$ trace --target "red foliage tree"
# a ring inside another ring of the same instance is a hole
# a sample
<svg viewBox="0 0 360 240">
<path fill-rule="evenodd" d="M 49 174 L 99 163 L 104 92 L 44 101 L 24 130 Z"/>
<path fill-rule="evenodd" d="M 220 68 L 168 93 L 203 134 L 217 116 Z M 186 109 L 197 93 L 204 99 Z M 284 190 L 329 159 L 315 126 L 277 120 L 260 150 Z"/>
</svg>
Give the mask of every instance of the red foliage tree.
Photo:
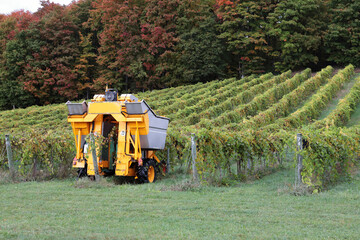
<svg viewBox="0 0 360 240">
<path fill-rule="evenodd" d="M 74 66 L 76 59 L 79 55 L 78 44 L 79 43 L 78 28 L 73 23 L 67 9 L 63 6 L 51 4 L 47 1 L 43 1 L 43 6 L 40 12 L 36 13 L 36 16 L 41 16 L 41 20 L 32 25 L 31 31 L 37 31 L 39 35 L 31 37 L 27 41 L 35 43 L 42 42 L 39 52 L 30 52 L 29 60 L 24 67 L 24 74 L 19 76 L 19 80 L 24 83 L 25 89 L 34 95 L 38 99 L 39 103 L 49 103 L 63 101 L 67 99 L 75 99 L 78 95 L 78 89 L 76 88 L 77 76 Z"/>
<path fill-rule="evenodd" d="M 120 89 L 125 87 L 124 79 L 131 75 L 129 68 L 130 65 L 135 62 L 138 54 L 143 48 L 140 33 L 140 17 L 142 12 L 141 8 L 142 4 L 136 4 L 136 1 L 123 1 L 101 0 L 93 4 L 95 8 L 91 13 L 91 21 L 92 27 L 102 32 L 99 34 L 100 44 L 98 62 L 101 67 L 101 76 L 95 80 L 95 87 L 103 89 L 106 84 Z"/>
<path fill-rule="evenodd" d="M 100 43 L 98 63 L 102 68 L 102 72 L 100 77 L 95 82 L 98 87 L 103 87 L 107 84 L 122 89 L 130 87 L 144 89 L 150 89 L 158 86 L 159 78 L 166 73 L 167 67 L 163 57 L 173 51 L 173 47 L 177 40 L 176 35 L 176 27 L 174 23 L 176 17 L 179 0 L 165 1 L 156 1 L 152 0 L 140 1 L 119 1 L 101 0 L 94 4 L 96 9 L 92 12 L 92 24 L 95 25 L 101 22 L 103 29 L 99 36 Z"/>
<path fill-rule="evenodd" d="M 146 6 L 145 13 L 142 19 L 141 30 L 141 37 L 145 44 L 144 54 L 143 55 L 141 61 L 147 76 L 145 80 L 140 83 L 142 89 L 157 88 L 164 84 L 160 82 L 160 78 L 165 75 L 168 71 L 169 66 L 166 60 L 169 55 L 173 54 L 175 45 L 178 41 L 176 27 L 176 21 L 178 17 L 178 8 L 181 3 L 179 0 L 163 1 L 146 0 Z"/>
<path fill-rule="evenodd" d="M 23 10 L 19 11 L 15 11 L 8 15 L 0 15 L 0 59 L 2 59 L 2 56 L 6 48 L 6 46 L 7 42 L 14 39 L 17 33 L 28 28 L 31 23 L 35 22 L 39 19 L 38 18 L 28 11 L 24 11 Z"/>
</svg>

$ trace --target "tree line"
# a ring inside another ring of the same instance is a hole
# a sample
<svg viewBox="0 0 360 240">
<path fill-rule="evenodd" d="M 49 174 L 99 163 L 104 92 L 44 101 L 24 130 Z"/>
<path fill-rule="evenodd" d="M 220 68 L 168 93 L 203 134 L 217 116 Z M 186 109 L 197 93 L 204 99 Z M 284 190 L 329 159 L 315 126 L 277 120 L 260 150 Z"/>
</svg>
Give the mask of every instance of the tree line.
<svg viewBox="0 0 360 240">
<path fill-rule="evenodd" d="M 8 15 L 0 15 L 0 109 L 55 103 L 73 99 L 88 98 L 94 93 L 108 85 L 121 91 L 143 91 L 232 77 L 239 77 L 267 72 L 283 72 L 289 69 L 295 70 L 307 67 L 317 70 L 329 64 L 343 66 L 351 63 L 358 67 L 360 63 L 360 2 L 356 0 L 235 0 L 77 0 L 68 5 L 61 5 L 42 0 L 40 8 L 34 13 L 26 11 L 16 11 Z"/>
</svg>

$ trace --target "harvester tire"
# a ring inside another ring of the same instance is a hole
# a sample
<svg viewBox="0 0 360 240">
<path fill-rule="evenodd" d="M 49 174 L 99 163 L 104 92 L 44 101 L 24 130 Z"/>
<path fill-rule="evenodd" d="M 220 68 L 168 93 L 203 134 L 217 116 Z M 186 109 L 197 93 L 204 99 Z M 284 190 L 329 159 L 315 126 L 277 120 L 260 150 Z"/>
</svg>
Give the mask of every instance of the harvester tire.
<svg viewBox="0 0 360 240">
<path fill-rule="evenodd" d="M 138 166 L 137 176 L 140 183 L 151 183 L 156 181 L 158 172 L 157 169 L 157 165 L 154 159 L 144 159 L 143 164 L 143 166 Z"/>
</svg>

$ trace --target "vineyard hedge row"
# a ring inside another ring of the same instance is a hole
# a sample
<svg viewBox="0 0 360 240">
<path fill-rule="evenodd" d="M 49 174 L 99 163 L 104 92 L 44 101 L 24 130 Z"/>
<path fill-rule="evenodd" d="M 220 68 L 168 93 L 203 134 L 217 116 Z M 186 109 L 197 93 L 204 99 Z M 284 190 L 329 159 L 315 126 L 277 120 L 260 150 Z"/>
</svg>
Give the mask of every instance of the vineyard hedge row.
<svg viewBox="0 0 360 240">
<path fill-rule="evenodd" d="M 70 176 L 72 169 L 72 158 L 74 157 L 75 149 L 72 133 L 66 132 L 52 131 L 51 130 L 42 132 L 36 131 L 30 131 L 20 135 L 11 135 L 10 137 L 13 155 L 14 166 L 19 178 L 27 181 L 30 180 L 39 180 L 55 178 L 64 178 Z M 0 134 L 0 150 L 5 150 L 5 136 Z M 8 165 L 1 161 L 0 165 L 3 168 L 8 168 Z"/>
<path fill-rule="evenodd" d="M 197 167 L 202 182 L 212 182 L 225 176 L 233 176 L 256 175 L 260 170 L 281 165 L 284 160 L 297 154 L 302 154 L 304 167 L 302 174 L 304 183 L 315 189 L 322 188 L 337 181 L 341 176 L 349 175 L 356 164 L 360 154 L 359 135 L 359 127 L 343 128 L 360 100 L 360 78 L 357 78 L 349 93 L 325 119 L 313 122 L 347 81 L 349 82 L 354 74 L 354 67 L 350 65 L 333 75 L 334 68 L 328 66 L 310 78 L 310 68 L 291 77 L 290 71 L 277 76 L 267 74 L 259 77 L 251 76 L 241 80 L 230 79 L 202 84 L 197 84 L 192 88 L 186 86 L 160 91 L 140 93 L 140 97 L 148 97 L 147 101 L 161 113 L 173 117 L 168 130 L 167 146 L 170 150 L 174 164 L 186 164 L 190 157 L 190 133 L 197 133 Z M 70 126 L 66 122 L 66 109 L 64 104 L 41 108 L 33 107 L 26 109 L 1 112 L 0 131 L 3 135 L 7 129 L 13 129 L 12 143 L 19 172 L 24 179 L 33 179 L 59 177 L 69 174 L 75 148 Z M 302 133 L 307 146 L 300 152 L 296 151 L 296 133 Z M 31 124 L 37 130 L 23 133 Z M 4 149 L 4 138 L 1 134 L 0 150 Z M 161 158 L 165 158 L 166 151 L 158 153 Z M 61 120 L 49 121 L 54 116 Z M 176 113 L 176 106 L 182 109 Z M 55 129 L 52 131 L 43 131 L 48 129 Z"/>
<path fill-rule="evenodd" d="M 189 154 L 189 131 L 196 132 L 198 140 L 198 156 L 197 160 L 200 175 L 204 181 L 211 181 L 226 172 L 230 174 L 241 174 L 243 170 L 250 167 L 253 172 L 255 166 L 276 166 L 287 154 L 296 152 L 296 133 L 301 132 L 309 145 L 303 152 L 305 158 L 304 163 L 303 179 L 306 184 L 315 188 L 320 188 L 337 180 L 339 176 L 349 174 L 350 167 L 355 164 L 360 152 L 357 129 L 347 129 L 333 128 L 321 129 L 302 127 L 312 122 L 319 114 L 340 89 L 343 84 L 351 79 L 354 73 L 354 67 L 350 65 L 340 71 L 333 77 L 329 79 L 333 71 L 332 67 L 325 68 L 315 76 L 302 84 L 300 88 L 289 93 L 283 99 L 295 99 L 293 104 L 287 103 L 291 106 L 298 106 L 301 101 L 319 88 L 320 85 L 328 81 L 328 83 L 322 87 L 298 110 L 286 117 L 292 107 L 285 108 L 284 114 L 285 118 L 278 120 L 277 104 L 253 117 L 251 113 L 242 115 L 246 127 L 230 128 L 224 124 L 210 128 L 200 128 L 188 127 L 183 130 L 172 128 L 169 133 L 169 146 L 174 146 L 173 152 L 186 158 Z M 254 121 L 264 120 L 268 124 L 274 122 L 270 127 L 258 128 L 260 124 L 250 124 Z M 234 163 L 238 165 L 238 173 L 233 173 L 231 168 Z M 265 93 L 255 98 L 251 103 L 255 106 L 259 106 L 255 99 L 261 99 Z M 356 96 L 356 83 L 348 96 Z M 250 116 L 249 120 L 244 119 Z M 321 137 L 321 141 L 316 140 Z M 341 105 L 339 107 L 346 108 Z M 340 111 L 337 107 L 336 111 Z"/>
</svg>

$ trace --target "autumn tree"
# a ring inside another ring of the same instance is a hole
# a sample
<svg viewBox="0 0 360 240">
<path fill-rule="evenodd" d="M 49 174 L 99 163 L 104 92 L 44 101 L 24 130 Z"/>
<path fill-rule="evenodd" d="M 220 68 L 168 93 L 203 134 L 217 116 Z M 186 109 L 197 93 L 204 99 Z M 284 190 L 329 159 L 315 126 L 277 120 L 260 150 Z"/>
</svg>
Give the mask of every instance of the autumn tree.
<svg viewBox="0 0 360 240">
<path fill-rule="evenodd" d="M 94 82 L 98 85 L 103 87 L 107 84 L 120 89 L 126 89 L 130 88 L 141 89 L 151 89 L 161 86 L 161 80 L 168 71 L 168 65 L 165 59 L 167 55 L 173 53 L 173 48 L 176 43 L 176 25 L 174 24 L 176 19 L 179 0 L 163 1 L 146 0 L 142 1 L 116 1 L 102 0 L 95 4 L 97 9 L 92 12 L 92 22 L 99 23 L 99 17 L 103 26 L 103 29 L 100 35 L 100 43 L 98 63 L 102 68 L 101 76 Z"/>
<path fill-rule="evenodd" d="M 25 56 L 27 52 L 19 50 L 23 47 L 18 45 L 17 37 L 24 37 L 21 33 L 27 29 L 29 25 L 38 20 L 38 18 L 27 11 L 17 11 L 10 14 L 11 15 L 2 16 L 0 20 L 0 109 L 7 109 L 15 107 L 25 107 L 35 103 L 33 96 L 24 90 L 24 84 L 18 81 L 18 76 L 22 75 L 21 66 L 26 60 Z"/>
<path fill-rule="evenodd" d="M 103 89 L 107 84 L 112 87 L 119 89 L 123 89 L 127 88 L 127 81 L 131 73 L 129 66 L 135 63 L 139 52 L 143 49 L 140 32 L 140 18 L 143 4 L 137 4 L 139 1 L 130 1 L 120 0 L 116 1 L 108 0 L 100 0 L 94 4 L 95 8 L 91 13 L 91 23 L 94 28 L 98 28 L 100 32 L 98 36 L 100 45 L 99 49 L 98 63 L 100 67 L 100 76 L 94 82 L 98 89 Z"/>
<path fill-rule="evenodd" d="M 34 16 L 40 19 L 31 23 L 27 29 L 21 30 L 17 33 L 15 38 L 6 44 L 6 51 L 5 78 L 7 82 L 11 82 L 10 86 L 17 84 L 35 98 L 37 104 L 51 103 L 64 101 L 68 99 L 75 99 L 79 95 L 76 87 L 77 77 L 74 67 L 75 61 L 78 55 L 78 46 L 79 40 L 77 27 L 73 24 L 66 8 L 62 6 L 46 1 L 42 1 L 42 8 Z"/>
<path fill-rule="evenodd" d="M 99 45 L 97 34 L 98 31 L 93 28 L 89 23 L 90 19 L 90 12 L 94 9 L 93 4 L 96 0 L 80 0 L 80 1 L 71 3 L 68 7 L 69 9 L 69 13 L 72 18 L 72 22 L 76 25 L 79 30 L 79 35 L 80 39 L 79 46 L 79 54 L 75 62 L 74 69 L 78 76 L 76 87 L 79 93 L 79 97 L 88 99 L 92 96 L 89 94 L 94 93 L 93 84 L 95 82 L 93 81 L 99 77 L 99 70 L 97 62 L 97 58 Z"/>
<path fill-rule="evenodd" d="M 149 89 L 158 88 L 165 85 L 162 80 L 169 71 L 169 65 L 167 61 L 168 56 L 174 53 L 174 47 L 177 43 L 176 20 L 178 17 L 178 7 L 181 0 L 163 0 L 159 1 L 153 0 L 146 0 L 145 2 L 146 6 L 142 15 L 141 22 L 141 39 L 143 48 L 137 63 L 142 65 L 142 69 L 136 67 L 133 70 L 131 65 L 130 68 L 133 77 L 141 69 L 144 74 L 144 79 L 138 79 L 137 83 L 137 87 L 141 89 Z"/>
</svg>

